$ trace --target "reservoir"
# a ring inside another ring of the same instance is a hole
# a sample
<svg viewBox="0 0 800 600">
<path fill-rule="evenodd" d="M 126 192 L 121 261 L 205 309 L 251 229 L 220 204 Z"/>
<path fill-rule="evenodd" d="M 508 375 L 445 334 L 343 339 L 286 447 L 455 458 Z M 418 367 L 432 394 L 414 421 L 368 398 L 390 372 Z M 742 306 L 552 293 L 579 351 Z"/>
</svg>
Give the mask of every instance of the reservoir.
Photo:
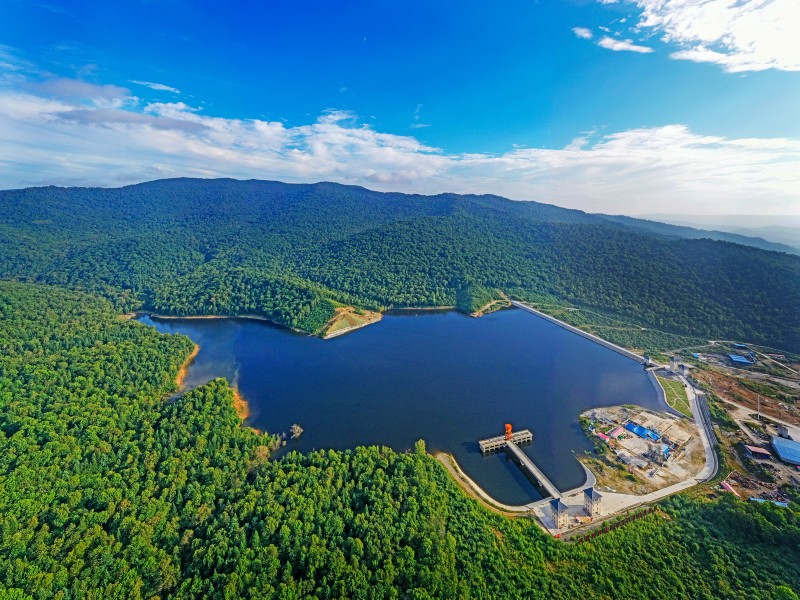
<svg viewBox="0 0 800 600">
<path fill-rule="evenodd" d="M 628 403 L 659 410 L 664 408 L 654 382 L 636 362 L 532 314 L 510 308 L 476 319 L 451 311 L 407 311 L 388 314 L 380 322 L 340 337 L 326 340 L 299 334 L 263 321 L 236 319 L 158 319 L 145 316 L 139 319 L 163 332 L 185 334 L 202 347 L 187 375 L 186 386 L 195 387 L 217 377 L 226 377 L 248 400 L 251 412 L 248 424 L 271 433 L 288 432 L 294 422 L 305 429 L 300 439 L 287 441 L 287 450 L 346 449 L 362 445 L 387 445 L 400 452 L 412 448 L 416 440 L 425 439 L 429 453 L 439 450 L 453 454 L 464 471 L 498 501 L 514 505 L 527 503 L 542 497 L 505 453 L 484 457 L 479 450 L 477 440 L 503 434 L 504 423 L 534 431 L 534 441 L 523 449 L 561 491 L 582 485 L 586 474 L 573 454 L 593 449 L 577 422 L 580 413 L 590 408 Z"/>
</svg>

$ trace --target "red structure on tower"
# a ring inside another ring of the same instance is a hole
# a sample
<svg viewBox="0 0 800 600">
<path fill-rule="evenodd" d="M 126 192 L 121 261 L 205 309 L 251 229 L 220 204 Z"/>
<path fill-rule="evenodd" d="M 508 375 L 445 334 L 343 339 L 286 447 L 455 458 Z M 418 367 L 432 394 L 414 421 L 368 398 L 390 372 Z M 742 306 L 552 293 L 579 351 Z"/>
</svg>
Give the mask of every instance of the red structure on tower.
<svg viewBox="0 0 800 600">
<path fill-rule="evenodd" d="M 511 440 L 512 438 L 512 425 L 506 422 L 505 427 L 505 440 Z"/>
</svg>

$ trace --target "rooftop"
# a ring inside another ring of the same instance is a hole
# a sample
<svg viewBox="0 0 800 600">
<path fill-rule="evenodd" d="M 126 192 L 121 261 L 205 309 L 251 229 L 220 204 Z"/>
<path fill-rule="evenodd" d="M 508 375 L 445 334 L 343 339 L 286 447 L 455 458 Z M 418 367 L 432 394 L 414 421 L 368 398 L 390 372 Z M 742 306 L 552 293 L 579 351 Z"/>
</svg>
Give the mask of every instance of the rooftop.
<svg viewBox="0 0 800 600">
<path fill-rule="evenodd" d="M 735 354 L 730 354 L 729 357 L 734 363 L 743 364 L 747 364 L 747 365 L 751 364 L 751 361 L 747 358 L 743 356 Z"/>
<path fill-rule="evenodd" d="M 593 500 L 597 500 L 602 498 L 602 495 L 598 492 L 592 487 L 591 487 L 584 490 L 584 494 L 589 497 Z"/>
<path fill-rule="evenodd" d="M 763 448 L 755 446 L 749 445 L 745 445 L 745 449 L 749 451 L 749 452 L 753 454 L 757 454 L 770 457 L 773 455 L 769 451 Z"/>
<path fill-rule="evenodd" d="M 786 462 L 800 465 L 800 442 L 793 441 L 775 436 L 773 436 L 771 441 L 774 449 L 780 459 Z"/>
</svg>

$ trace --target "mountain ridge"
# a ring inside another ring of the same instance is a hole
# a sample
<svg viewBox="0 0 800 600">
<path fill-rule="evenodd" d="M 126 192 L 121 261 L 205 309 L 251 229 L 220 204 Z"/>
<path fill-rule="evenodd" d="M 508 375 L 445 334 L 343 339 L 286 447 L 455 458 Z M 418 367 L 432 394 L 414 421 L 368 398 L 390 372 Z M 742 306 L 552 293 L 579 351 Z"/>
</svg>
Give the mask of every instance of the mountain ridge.
<svg viewBox="0 0 800 600">
<path fill-rule="evenodd" d="M 121 309 L 142 308 L 169 314 L 260 314 L 294 329 L 316 332 L 341 304 L 381 310 L 389 307 L 454 305 L 464 289 L 483 299 L 496 288 L 521 298 L 601 309 L 648 327 L 682 335 L 730 337 L 792 349 L 800 348 L 800 321 L 792 307 L 800 306 L 800 257 L 708 238 L 690 231 L 697 239 L 682 238 L 675 230 L 531 201 L 515 201 L 492 195 L 437 194 L 430 196 L 375 191 L 336 183 L 296 184 L 257 180 L 179 178 L 112 188 L 39 187 L 0 192 L 0 277 L 60 285 L 97 292 L 116 299 Z"/>
</svg>

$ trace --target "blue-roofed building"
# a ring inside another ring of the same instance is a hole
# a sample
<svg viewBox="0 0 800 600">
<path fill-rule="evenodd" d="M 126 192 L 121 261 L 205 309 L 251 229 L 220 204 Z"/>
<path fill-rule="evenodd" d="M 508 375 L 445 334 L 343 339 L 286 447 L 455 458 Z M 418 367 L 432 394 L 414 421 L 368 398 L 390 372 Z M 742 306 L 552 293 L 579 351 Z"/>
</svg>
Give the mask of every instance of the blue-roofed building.
<svg viewBox="0 0 800 600">
<path fill-rule="evenodd" d="M 735 348 L 740 349 L 750 350 L 750 348 L 745 344 L 738 343 L 734 343 L 733 345 Z"/>
<path fill-rule="evenodd" d="M 734 354 L 730 354 L 729 357 L 735 365 L 738 364 L 744 365 L 748 365 L 752 364 L 750 359 L 746 357 L 740 355 Z"/>
<path fill-rule="evenodd" d="M 654 441 L 658 441 L 661 436 L 651 430 L 644 427 L 633 422 L 629 422 L 625 424 L 625 428 L 640 437 Z"/>
<path fill-rule="evenodd" d="M 795 465 L 800 465 L 800 442 L 782 438 L 777 436 L 772 436 L 772 446 L 780 460 L 787 463 Z"/>
</svg>

